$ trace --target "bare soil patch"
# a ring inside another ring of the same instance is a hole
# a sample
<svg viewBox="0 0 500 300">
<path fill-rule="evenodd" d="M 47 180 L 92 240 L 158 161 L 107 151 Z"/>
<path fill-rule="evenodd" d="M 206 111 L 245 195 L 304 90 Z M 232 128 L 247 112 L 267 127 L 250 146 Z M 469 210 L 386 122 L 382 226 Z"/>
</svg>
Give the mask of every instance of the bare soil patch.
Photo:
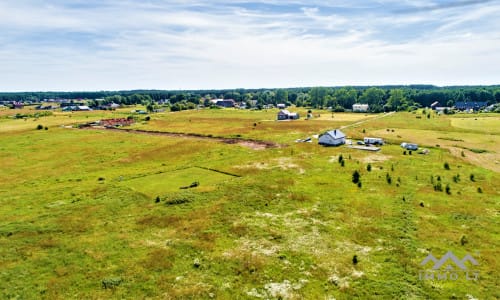
<svg viewBox="0 0 500 300">
<path fill-rule="evenodd" d="M 152 131 L 133 129 L 111 128 L 105 128 L 105 130 L 109 130 L 123 132 L 152 135 L 172 137 L 183 138 L 204 139 L 209 140 L 216 141 L 228 144 L 235 144 L 255 150 L 262 150 L 270 148 L 278 148 L 284 146 L 273 142 L 257 140 L 237 138 L 230 138 L 213 136 L 191 133 L 178 133 L 172 132 Z M 96 128 L 88 127 L 87 129 L 104 129 L 102 128 Z"/>
</svg>

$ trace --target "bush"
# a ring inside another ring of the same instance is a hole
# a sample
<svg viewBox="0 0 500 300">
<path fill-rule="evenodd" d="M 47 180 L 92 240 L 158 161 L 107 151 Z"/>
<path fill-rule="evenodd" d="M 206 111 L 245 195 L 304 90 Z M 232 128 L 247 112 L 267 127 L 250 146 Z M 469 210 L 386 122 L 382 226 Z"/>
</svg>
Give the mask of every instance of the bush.
<svg viewBox="0 0 500 300">
<path fill-rule="evenodd" d="M 43 125 L 39 124 L 40 125 L 37 125 L 36 129 L 38 130 L 42 130 L 44 128 Z"/>
<path fill-rule="evenodd" d="M 389 173 L 386 173 L 386 180 L 388 184 L 391 184 L 392 183 L 392 179 Z"/>
<path fill-rule="evenodd" d="M 482 189 L 480 188 L 482 187 L 478 187 L 477 190 L 478 193 L 483 193 Z"/>
<path fill-rule="evenodd" d="M 370 172 L 371 172 L 372 166 L 371 168 L 371 164 L 368 164 L 367 167 L 367 171 Z"/>
<path fill-rule="evenodd" d="M 357 184 L 358 188 L 361 188 L 362 187 L 362 183 L 360 180 Z"/>
<path fill-rule="evenodd" d="M 341 163 L 343 161 L 343 157 L 341 153 L 338 158 L 338 162 Z"/>
<path fill-rule="evenodd" d="M 450 167 L 447 161 L 446 163 L 445 161 L 444 166 L 445 171 L 446 170 L 450 170 Z"/>
<path fill-rule="evenodd" d="M 150 116 L 146 116 L 144 120 L 146 121 L 150 121 L 151 117 L 150 119 Z"/>
<path fill-rule="evenodd" d="M 352 259 L 353 264 L 356 265 L 359 261 L 357 257 L 357 255 L 354 255 Z"/>
<path fill-rule="evenodd" d="M 445 189 L 447 194 L 450 195 L 451 195 L 451 189 L 449 185 L 450 184 L 447 184 Z"/>
<path fill-rule="evenodd" d="M 441 182 L 438 182 L 438 183 L 434 185 L 434 190 L 437 191 L 441 192 L 442 190 L 442 186 Z"/>
<path fill-rule="evenodd" d="M 460 181 L 460 175 L 458 174 L 454 176 L 453 175 L 453 180 L 456 184 L 457 183 Z"/>
<path fill-rule="evenodd" d="M 475 177 L 474 174 L 470 174 L 470 181 L 474 182 L 475 181 Z"/>
<path fill-rule="evenodd" d="M 355 170 L 352 175 L 352 182 L 356 184 L 360 182 L 360 177 L 361 177 L 360 173 L 356 170 Z"/>
</svg>

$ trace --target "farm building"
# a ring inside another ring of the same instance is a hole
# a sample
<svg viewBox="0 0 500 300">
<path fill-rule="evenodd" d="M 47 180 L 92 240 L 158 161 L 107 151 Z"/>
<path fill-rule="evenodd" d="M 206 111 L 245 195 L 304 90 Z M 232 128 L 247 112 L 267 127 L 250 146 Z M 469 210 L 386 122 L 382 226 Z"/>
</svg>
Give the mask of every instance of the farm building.
<svg viewBox="0 0 500 300">
<path fill-rule="evenodd" d="M 383 139 L 381 138 L 365 137 L 364 139 L 364 143 L 367 145 L 371 145 L 369 144 L 376 145 L 383 145 L 384 143 Z"/>
<path fill-rule="evenodd" d="M 369 105 L 367 104 L 353 104 L 352 108 L 353 112 L 367 112 L 369 108 Z"/>
<path fill-rule="evenodd" d="M 344 133 L 337 129 L 326 132 L 319 136 L 319 143 L 320 145 L 329 146 L 338 146 L 346 143 L 345 142 L 346 137 Z"/>
<path fill-rule="evenodd" d="M 416 144 L 403 142 L 400 146 L 407 150 L 418 150 L 418 145 Z"/>
<path fill-rule="evenodd" d="M 278 105 L 277 103 L 277 108 L 280 109 L 285 109 L 286 108 L 286 104 L 280 103 Z"/>
<path fill-rule="evenodd" d="M 220 107 L 224 107 L 226 108 L 231 107 L 235 107 L 236 102 L 232 99 L 218 99 L 215 104 Z"/>
<path fill-rule="evenodd" d="M 433 102 L 430 106 L 431 109 L 435 110 L 437 108 L 440 103 L 438 101 L 434 101 L 436 102 Z"/>
<path fill-rule="evenodd" d="M 292 113 L 287 110 L 283 109 L 285 110 L 280 110 L 277 115 L 277 120 L 292 120 L 299 119 L 299 115 L 296 113 Z"/>
<path fill-rule="evenodd" d="M 466 102 L 458 101 L 460 102 L 456 102 L 455 107 L 456 109 L 461 110 L 472 110 L 477 111 L 487 106 L 487 102 Z"/>
</svg>

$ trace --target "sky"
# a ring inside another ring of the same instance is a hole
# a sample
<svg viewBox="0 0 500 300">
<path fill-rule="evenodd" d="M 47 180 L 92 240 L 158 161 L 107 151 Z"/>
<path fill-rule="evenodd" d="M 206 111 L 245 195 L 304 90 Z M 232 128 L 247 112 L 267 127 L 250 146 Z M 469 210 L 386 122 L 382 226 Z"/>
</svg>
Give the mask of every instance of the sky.
<svg viewBox="0 0 500 300">
<path fill-rule="evenodd" d="M 404 84 L 465 85 L 479 85 L 500 84 L 500 0 L 331 0 L 295 0 L 291 1 L 263 0 L 246 1 L 240 0 L 71 0 L 6 0 L 0 2 L 0 91 L 83 91 L 153 89 L 183 90 L 196 89 L 268 88 L 291 87 Z"/>
</svg>

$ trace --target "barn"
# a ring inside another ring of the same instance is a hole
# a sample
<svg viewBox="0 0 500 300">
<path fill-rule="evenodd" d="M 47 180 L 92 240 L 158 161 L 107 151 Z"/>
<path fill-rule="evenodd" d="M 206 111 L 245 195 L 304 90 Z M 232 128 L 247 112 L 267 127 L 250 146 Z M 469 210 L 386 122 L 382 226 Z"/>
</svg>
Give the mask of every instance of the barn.
<svg viewBox="0 0 500 300">
<path fill-rule="evenodd" d="M 345 144 L 346 135 L 344 133 L 337 129 L 329 131 L 328 131 L 323 134 L 319 136 L 319 143 L 320 145 L 329 146 L 338 146 L 344 144 Z"/>
</svg>

